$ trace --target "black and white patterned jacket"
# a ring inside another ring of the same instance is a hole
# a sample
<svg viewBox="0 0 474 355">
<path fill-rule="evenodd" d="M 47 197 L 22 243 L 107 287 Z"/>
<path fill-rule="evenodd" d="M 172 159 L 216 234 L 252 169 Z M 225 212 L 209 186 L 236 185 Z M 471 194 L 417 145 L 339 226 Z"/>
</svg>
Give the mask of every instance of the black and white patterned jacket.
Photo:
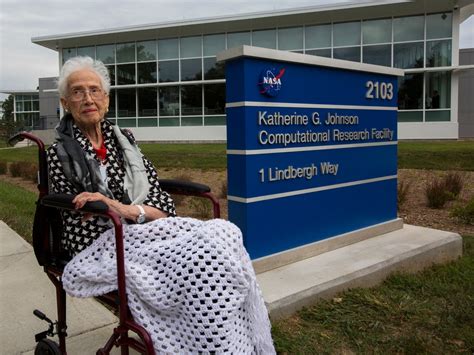
<svg viewBox="0 0 474 355">
<path fill-rule="evenodd" d="M 94 217 L 81 223 L 82 214 L 65 210 L 62 214 L 63 222 L 63 234 L 62 245 L 65 251 L 73 256 L 91 244 L 100 235 L 109 228 L 100 218 Z M 124 183 L 125 169 L 123 163 L 123 156 L 113 131 L 112 124 L 105 119 L 101 124 L 104 141 L 107 152 L 105 162 L 107 166 L 107 184 L 117 200 L 121 201 L 124 195 Z M 159 185 L 157 172 L 153 165 L 147 158 L 143 157 L 145 167 L 150 185 L 150 190 L 143 204 L 157 208 L 173 216 L 177 215 L 173 201 L 168 193 L 161 190 Z M 59 193 L 76 194 L 80 193 L 65 176 L 60 162 L 57 155 L 56 143 L 47 149 L 49 182 L 51 193 Z M 84 151 L 96 157 L 93 146 L 74 123 L 73 128 L 74 136 Z"/>
</svg>

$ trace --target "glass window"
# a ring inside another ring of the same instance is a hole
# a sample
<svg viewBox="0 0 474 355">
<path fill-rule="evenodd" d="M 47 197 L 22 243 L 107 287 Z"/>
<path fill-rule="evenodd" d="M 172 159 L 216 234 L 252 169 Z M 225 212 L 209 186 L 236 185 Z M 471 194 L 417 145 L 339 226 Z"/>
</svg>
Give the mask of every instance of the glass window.
<svg viewBox="0 0 474 355">
<path fill-rule="evenodd" d="M 446 40 L 442 41 L 426 41 L 426 67 L 430 67 L 449 66 L 451 65 L 451 40 Z"/>
<path fill-rule="evenodd" d="M 136 83 L 135 66 L 135 64 L 124 64 L 120 65 L 117 65 L 117 85 L 121 85 L 134 84 Z"/>
<path fill-rule="evenodd" d="M 272 29 L 273 30 L 267 30 L 253 31 L 252 34 L 252 46 L 261 47 L 265 48 L 276 49 L 276 30 Z"/>
<path fill-rule="evenodd" d="M 109 65 L 105 67 L 108 69 L 109 75 L 111 81 L 111 85 L 115 85 L 116 81 L 115 76 L 115 65 Z"/>
<path fill-rule="evenodd" d="M 62 50 L 62 59 L 64 64 L 68 59 L 69 59 L 76 56 L 77 55 L 77 51 L 76 48 L 67 48 Z"/>
<path fill-rule="evenodd" d="M 391 45 L 387 45 L 381 45 L 363 46 L 363 62 L 366 63 L 379 65 L 391 67 Z"/>
<path fill-rule="evenodd" d="M 179 126 L 179 117 L 165 117 L 159 119 L 159 126 L 167 127 L 168 126 Z"/>
<path fill-rule="evenodd" d="M 303 48 L 303 27 L 296 27 L 294 28 L 288 28 L 278 29 L 278 49 L 283 50 L 297 50 Z"/>
<path fill-rule="evenodd" d="M 135 62 L 135 43 L 125 43 L 121 44 L 117 44 L 116 51 L 116 53 L 117 63 L 134 62 Z"/>
<path fill-rule="evenodd" d="M 417 109 L 422 109 L 423 107 L 422 96 L 423 98 L 423 73 L 419 74 L 407 74 L 403 77 L 399 77 L 398 82 L 399 87 L 398 96 L 398 110 Z"/>
<path fill-rule="evenodd" d="M 317 26 L 309 26 L 305 28 L 305 48 L 318 48 L 331 47 L 331 25 L 321 25 Z"/>
<path fill-rule="evenodd" d="M 138 127 L 156 127 L 157 125 L 157 118 L 138 118 Z"/>
<path fill-rule="evenodd" d="M 111 89 L 109 95 L 109 110 L 107 114 L 107 117 L 111 118 L 115 118 L 116 116 L 116 103 L 115 94 L 115 90 Z"/>
<path fill-rule="evenodd" d="M 206 115 L 225 114 L 225 106 L 226 102 L 225 95 L 225 84 L 213 84 L 211 85 L 204 85 L 204 114 Z"/>
<path fill-rule="evenodd" d="M 362 22 L 363 40 L 363 44 L 387 43 L 391 43 L 392 33 L 392 24 L 391 19 L 383 19 L 379 20 L 364 21 Z"/>
<path fill-rule="evenodd" d="M 23 108 L 24 106 L 23 101 L 18 101 L 17 99 L 16 104 L 16 112 L 20 112 L 25 110 Z"/>
<path fill-rule="evenodd" d="M 452 13 L 444 13 L 440 14 L 434 14 L 426 16 L 426 39 L 447 38 L 452 37 Z"/>
<path fill-rule="evenodd" d="M 422 68 L 423 66 L 424 55 L 423 54 L 424 48 L 423 42 L 415 42 L 417 43 L 412 43 L 394 44 L 394 67 L 403 69 L 410 68 Z"/>
<path fill-rule="evenodd" d="M 306 49 L 305 54 L 319 56 L 324 57 L 331 58 L 331 49 L 329 48 L 327 49 L 323 49 L 307 50 Z"/>
<path fill-rule="evenodd" d="M 151 116 L 157 116 L 157 88 L 138 88 L 138 115 L 142 117 Z"/>
<path fill-rule="evenodd" d="M 236 47 L 243 45 L 250 45 L 251 43 L 251 36 L 250 32 L 238 32 L 236 33 L 228 33 L 227 36 L 227 48 L 231 48 Z"/>
<path fill-rule="evenodd" d="M 32 106 L 31 101 L 27 100 L 29 101 L 25 101 L 24 104 L 24 111 L 32 111 Z"/>
<path fill-rule="evenodd" d="M 339 23 L 333 25 L 333 39 L 335 47 L 339 46 L 343 46 L 360 45 L 361 41 L 361 25 L 359 21 L 355 22 Z"/>
<path fill-rule="evenodd" d="M 159 82 L 175 82 L 179 81 L 179 61 L 177 60 L 168 60 L 166 61 L 159 61 L 158 67 L 159 73 Z"/>
<path fill-rule="evenodd" d="M 425 111 L 425 121 L 430 122 L 434 122 L 432 121 L 438 122 L 442 121 L 447 122 L 445 121 L 450 121 L 450 110 L 449 109 L 447 110 Z"/>
<path fill-rule="evenodd" d="M 450 72 L 433 72 L 429 73 L 426 73 L 426 108 L 431 109 L 450 108 L 451 86 L 451 76 Z"/>
<path fill-rule="evenodd" d="M 398 122 L 422 122 L 423 120 L 423 111 L 407 111 L 403 112 L 398 112 Z"/>
<path fill-rule="evenodd" d="M 213 56 L 222 51 L 225 50 L 225 34 L 217 34 L 215 35 L 208 35 L 203 37 L 203 50 L 204 56 Z"/>
<path fill-rule="evenodd" d="M 156 41 L 144 41 L 140 42 L 137 42 L 137 61 L 149 61 L 156 60 Z"/>
<path fill-rule="evenodd" d="M 182 37 L 180 40 L 180 57 L 182 58 L 197 57 L 201 57 L 202 55 L 202 37 L 200 36 L 195 36 L 191 37 Z"/>
<path fill-rule="evenodd" d="M 35 111 L 39 111 L 39 101 L 33 101 L 32 104 L 33 105 L 32 110 Z"/>
<path fill-rule="evenodd" d="M 337 59 L 341 59 L 351 61 L 360 62 L 360 47 L 346 47 L 344 48 L 334 48 L 333 51 L 333 57 Z"/>
<path fill-rule="evenodd" d="M 208 116 L 204 118 L 204 125 L 207 126 L 225 126 L 226 124 L 226 116 Z"/>
<path fill-rule="evenodd" d="M 181 81 L 200 80 L 202 80 L 202 62 L 201 58 L 197 59 L 183 59 L 179 62 L 181 62 Z"/>
<path fill-rule="evenodd" d="M 187 115 L 202 115 L 202 85 L 187 85 L 181 87 L 181 100 L 182 116 Z"/>
<path fill-rule="evenodd" d="M 210 58 L 204 58 L 204 79 L 206 80 L 217 79 L 224 79 L 225 77 L 225 66 L 224 62 L 220 62 L 218 63 L 217 64 L 215 56 Z"/>
<path fill-rule="evenodd" d="M 168 86 L 159 88 L 159 102 L 160 106 L 159 111 L 160 116 L 179 116 L 180 112 L 179 99 L 179 87 L 175 86 Z M 160 125 L 162 125 L 161 120 L 160 121 Z M 178 124 L 179 126 L 179 119 Z"/>
<path fill-rule="evenodd" d="M 105 64 L 111 64 L 115 63 L 115 45 L 111 44 L 112 45 L 105 45 L 97 46 L 96 49 L 96 58 L 101 61 Z"/>
<path fill-rule="evenodd" d="M 178 41 L 179 40 L 175 38 L 173 39 L 158 40 L 158 57 L 160 60 L 165 59 L 175 59 L 179 57 Z"/>
<path fill-rule="evenodd" d="M 148 62 L 146 63 L 138 63 L 137 65 L 138 73 L 138 82 L 139 84 L 146 83 L 156 83 L 157 81 L 157 63 L 155 62 Z"/>
<path fill-rule="evenodd" d="M 198 116 L 193 117 L 191 116 L 181 117 L 181 126 L 201 126 L 203 125 L 202 116 Z"/>
<path fill-rule="evenodd" d="M 117 124 L 121 127 L 136 127 L 136 118 L 132 118 L 134 119 L 119 119 L 117 120 Z"/>
<path fill-rule="evenodd" d="M 136 96 L 135 89 L 118 89 L 117 92 L 118 114 L 118 117 L 136 117 Z"/>
<path fill-rule="evenodd" d="M 27 127 L 32 127 L 32 121 L 29 115 L 27 114 L 17 114 L 16 117 L 17 117 L 17 121 L 19 121 L 21 126 L 26 128 Z"/>
<path fill-rule="evenodd" d="M 393 21 L 394 41 L 396 42 L 401 41 L 424 40 L 424 16 L 412 16 L 410 17 L 395 18 Z"/>
<path fill-rule="evenodd" d="M 42 129 L 41 121 L 40 118 L 39 113 L 35 113 L 31 114 L 33 122 L 33 129 Z"/>
<path fill-rule="evenodd" d="M 87 47 L 81 47 L 77 48 L 77 54 L 80 56 L 88 56 L 94 59 L 95 59 L 95 48 L 94 46 L 91 46 Z"/>
</svg>

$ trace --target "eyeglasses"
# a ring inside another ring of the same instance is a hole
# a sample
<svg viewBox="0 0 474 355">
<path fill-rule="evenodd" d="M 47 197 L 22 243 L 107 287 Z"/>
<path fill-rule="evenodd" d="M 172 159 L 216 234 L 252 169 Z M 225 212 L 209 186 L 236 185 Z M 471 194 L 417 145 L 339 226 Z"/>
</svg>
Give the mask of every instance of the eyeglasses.
<svg viewBox="0 0 474 355">
<path fill-rule="evenodd" d="M 92 88 L 88 89 L 75 89 L 70 92 L 69 97 L 72 101 L 81 101 L 85 99 L 86 95 L 87 92 L 93 100 L 94 99 L 99 100 L 104 98 L 105 94 L 105 93 L 102 89 L 98 88 Z"/>
</svg>

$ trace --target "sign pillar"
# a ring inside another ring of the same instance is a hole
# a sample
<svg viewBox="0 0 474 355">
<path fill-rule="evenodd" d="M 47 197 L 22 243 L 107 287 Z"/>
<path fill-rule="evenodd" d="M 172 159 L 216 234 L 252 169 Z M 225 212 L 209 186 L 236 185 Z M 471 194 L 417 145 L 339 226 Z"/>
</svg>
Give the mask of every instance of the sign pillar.
<svg viewBox="0 0 474 355">
<path fill-rule="evenodd" d="M 227 135 L 229 219 L 240 227 L 244 236 L 244 243 L 252 259 L 261 258 L 353 231 L 397 219 L 397 75 L 403 75 L 402 70 L 252 47 L 244 46 L 221 53 L 217 60 L 226 60 Z"/>
</svg>

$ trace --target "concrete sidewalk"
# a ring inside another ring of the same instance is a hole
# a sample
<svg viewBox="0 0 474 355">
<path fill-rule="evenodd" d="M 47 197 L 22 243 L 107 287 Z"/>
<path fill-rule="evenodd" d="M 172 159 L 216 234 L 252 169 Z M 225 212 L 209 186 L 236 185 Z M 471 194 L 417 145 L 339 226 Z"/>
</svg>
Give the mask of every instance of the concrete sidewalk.
<svg viewBox="0 0 474 355">
<path fill-rule="evenodd" d="M 35 341 L 34 335 L 48 328 L 47 323 L 38 319 L 31 313 L 37 308 L 47 315 L 53 321 L 57 320 L 55 290 L 54 286 L 37 262 L 31 246 L 1 220 L 0 223 L 0 354 L 11 355 L 28 353 L 34 354 Z M 94 354 L 99 347 L 103 346 L 108 338 L 112 333 L 113 325 L 117 323 L 117 318 L 105 308 L 93 299 L 80 299 L 67 297 L 68 335 L 68 354 L 73 355 Z"/>
</svg>

